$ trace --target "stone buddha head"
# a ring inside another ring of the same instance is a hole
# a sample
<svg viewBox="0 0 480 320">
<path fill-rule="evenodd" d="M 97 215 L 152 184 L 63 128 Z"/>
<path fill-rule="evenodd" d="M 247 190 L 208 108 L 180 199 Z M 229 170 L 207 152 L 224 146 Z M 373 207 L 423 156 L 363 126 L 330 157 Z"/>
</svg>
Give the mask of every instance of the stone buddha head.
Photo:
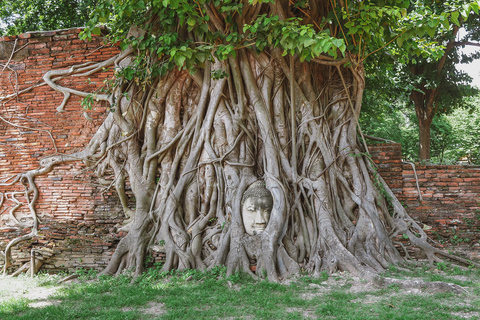
<svg viewBox="0 0 480 320">
<path fill-rule="evenodd" d="M 241 207 L 242 218 L 246 233 L 250 235 L 254 235 L 261 234 L 267 226 L 273 206 L 273 198 L 269 190 L 267 190 L 263 181 L 257 181 L 249 186 L 242 196 Z"/>
</svg>

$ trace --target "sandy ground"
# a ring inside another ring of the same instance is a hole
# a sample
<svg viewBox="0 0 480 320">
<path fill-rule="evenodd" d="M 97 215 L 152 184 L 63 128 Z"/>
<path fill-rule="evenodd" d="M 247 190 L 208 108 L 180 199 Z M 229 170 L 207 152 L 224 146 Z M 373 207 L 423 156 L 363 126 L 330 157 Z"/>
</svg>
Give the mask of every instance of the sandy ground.
<svg viewBox="0 0 480 320">
<path fill-rule="evenodd" d="M 41 281 L 37 278 L 31 278 L 23 275 L 15 278 L 7 277 L 0 277 L 0 303 L 2 303 L 14 299 L 19 299 L 24 298 L 31 301 L 30 306 L 33 307 L 41 307 L 57 303 L 58 301 L 54 299 L 48 299 L 51 297 L 60 289 L 62 285 L 52 286 L 41 286 Z M 42 282 L 46 280 L 42 278 Z"/>
</svg>

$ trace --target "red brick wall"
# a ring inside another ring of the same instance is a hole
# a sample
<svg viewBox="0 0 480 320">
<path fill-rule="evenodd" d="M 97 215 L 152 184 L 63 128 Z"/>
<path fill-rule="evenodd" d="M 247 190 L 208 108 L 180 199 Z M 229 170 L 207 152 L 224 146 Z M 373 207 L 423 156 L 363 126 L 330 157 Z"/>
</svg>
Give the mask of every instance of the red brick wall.
<svg viewBox="0 0 480 320">
<path fill-rule="evenodd" d="M 36 208 L 41 221 L 39 236 L 32 240 L 18 244 L 13 253 L 15 267 L 29 259 L 29 248 L 42 249 L 43 255 L 53 255 L 42 268 L 51 270 L 70 269 L 81 267 L 100 269 L 104 266 L 119 239 L 116 228 L 124 219 L 119 200 L 108 191 L 102 199 L 102 189 L 96 185 L 89 171 L 81 163 L 73 162 L 58 167 L 48 174 L 36 179 L 40 194 Z M 88 142 L 108 112 L 105 104 L 98 104 L 86 112 L 92 120 L 88 121 L 80 104 L 82 98 L 72 95 L 63 113 L 56 112 L 56 107 L 63 101 L 63 95 L 44 85 L 13 98 L 1 100 L 0 118 L 0 181 L 21 172 L 37 168 L 39 160 L 56 152 L 68 154 L 82 149 Z M 43 82 L 42 76 L 51 69 L 64 69 L 76 64 L 103 61 L 119 52 L 118 48 L 104 43 L 104 38 L 96 37 L 89 43 L 78 39 L 80 28 L 56 31 L 27 33 L 14 37 L 0 38 L 0 49 L 4 49 L 0 57 L 0 98 Z M 11 197 L 12 190 L 22 191 L 22 186 L 18 183 L 12 186 L 0 186 L 0 192 L 8 196 L 0 210 L 0 250 L 4 250 L 8 240 L 28 233 L 30 228 L 13 223 L 10 212 L 15 204 Z M 57 83 L 79 90 L 90 92 L 102 86 L 105 79 L 111 78 L 113 72 L 107 70 L 85 77 L 67 77 Z M 20 195 L 16 197 L 23 205 L 12 215 L 19 221 L 27 224 L 31 221 L 25 197 Z M 22 49 L 9 61 L 12 48 Z M 4 262 L 0 254 L 0 266 Z"/>
<path fill-rule="evenodd" d="M 398 198 L 405 206 L 413 218 L 427 226 L 427 234 L 441 246 L 448 247 L 454 245 L 460 250 L 465 252 L 470 257 L 480 258 L 480 166 L 457 166 L 423 165 L 416 164 L 415 168 L 422 200 L 419 199 L 414 171 L 410 164 L 402 164 L 398 156 L 401 152 L 401 146 L 397 144 L 378 144 L 369 147 L 373 159 L 378 165 L 378 170 L 392 189 Z M 392 158 L 395 158 L 396 163 L 392 163 Z M 398 175 L 398 168 L 401 168 L 400 175 Z M 388 179 L 394 175 L 395 179 Z M 401 189 L 397 188 L 401 183 Z"/>
<path fill-rule="evenodd" d="M 401 144 L 377 144 L 369 146 L 369 151 L 370 155 L 382 177 L 392 190 L 395 194 L 401 193 L 403 185 L 402 184 L 402 171 Z"/>
</svg>

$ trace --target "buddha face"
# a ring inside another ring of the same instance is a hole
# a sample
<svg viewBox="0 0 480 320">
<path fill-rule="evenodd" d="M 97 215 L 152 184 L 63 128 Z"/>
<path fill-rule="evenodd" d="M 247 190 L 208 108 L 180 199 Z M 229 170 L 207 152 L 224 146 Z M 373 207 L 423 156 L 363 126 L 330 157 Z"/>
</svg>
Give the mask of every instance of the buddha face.
<svg viewBox="0 0 480 320">
<path fill-rule="evenodd" d="M 246 233 L 250 235 L 255 235 L 260 234 L 264 231 L 267 226 L 270 216 L 272 208 L 272 201 L 271 197 L 263 196 L 256 196 L 252 197 L 248 197 L 243 203 L 242 208 L 242 217 Z"/>
</svg>

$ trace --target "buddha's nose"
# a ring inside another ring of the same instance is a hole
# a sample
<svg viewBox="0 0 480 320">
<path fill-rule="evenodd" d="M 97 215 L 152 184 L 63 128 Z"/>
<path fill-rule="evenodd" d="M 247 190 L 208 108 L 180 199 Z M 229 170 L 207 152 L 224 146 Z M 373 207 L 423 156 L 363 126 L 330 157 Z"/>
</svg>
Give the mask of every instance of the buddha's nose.
<svg viewBox="0 0 480 320">
<path fill-rule="evenodd" d="M 266 220 L 263 214 L 262 215 L 262 210 L 256 210 L 255 217 L 255 224 L 266 224 L 267 221 Z"/>
</svg>

